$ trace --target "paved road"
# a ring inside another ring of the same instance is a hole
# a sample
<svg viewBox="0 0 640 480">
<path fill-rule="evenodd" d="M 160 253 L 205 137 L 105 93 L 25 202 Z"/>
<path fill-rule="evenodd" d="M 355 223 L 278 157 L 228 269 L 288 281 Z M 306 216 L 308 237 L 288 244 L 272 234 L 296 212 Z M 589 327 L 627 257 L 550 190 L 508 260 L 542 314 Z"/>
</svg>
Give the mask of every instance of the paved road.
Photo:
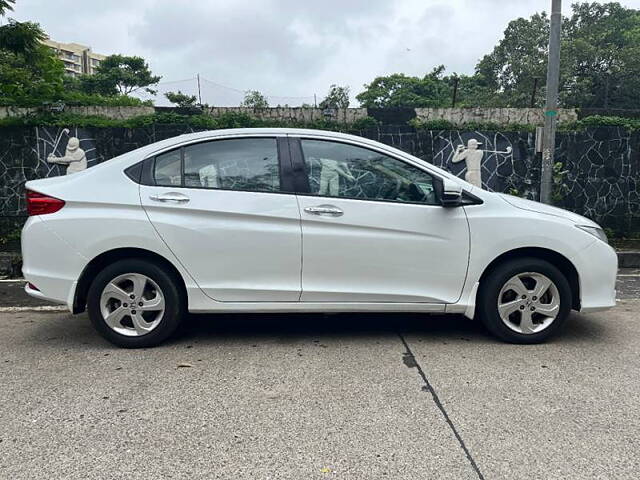
<svg viewBox="0 0 640 480">
<path fill-rule="evenodd" d="M 193 317 L 180 337 L 161 348 L 133 351 L 115 349 L 95 335 L 84 315 L 74 317 L 61 312 L 0 312 L 0 478 L 23 479 L 84 478 L 377 479 L 423 479 L 636 478 L 640 465 L 640 411 L 638 299 L 622 300 L 615 310 L 601 314 L 573 315 L 560 337 L 543 346 L 504 345 L 487 336 L 479 326 L 463 318 L 416 315 L 235 315 Z"/>
</svg>

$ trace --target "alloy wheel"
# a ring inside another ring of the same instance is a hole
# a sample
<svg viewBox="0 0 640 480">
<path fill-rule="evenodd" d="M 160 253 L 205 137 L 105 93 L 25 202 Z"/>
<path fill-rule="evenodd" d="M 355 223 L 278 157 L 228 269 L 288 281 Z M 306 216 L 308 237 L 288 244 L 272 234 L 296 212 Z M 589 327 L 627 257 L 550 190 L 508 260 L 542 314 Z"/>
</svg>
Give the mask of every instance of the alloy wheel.
<svg viewBox="0 0 640 480">
<path fill-rule="evenodd" d="M 535 334 L 547 328 L 556 318 L 560 311 L 560 295 L 558 289 L 551 279 L 541 273 L 533 272 L 524 272 L 515 275 L 504 284 L 498 296 L 498 313 L 503 323 L 512 330 L 522 334 Z"/>
<path fill-rule="evenodd" d="M 116 277 L 105 286 L 102 292 L 100 300 L 100 310 L 104 321 L 113 331 L 126 336 L 142 336 L 154 330 L 162 320 L 165 310 L 164 294 L 158 285 L 151 278 L 139 273 L 127 273 Z"/>
</svg>

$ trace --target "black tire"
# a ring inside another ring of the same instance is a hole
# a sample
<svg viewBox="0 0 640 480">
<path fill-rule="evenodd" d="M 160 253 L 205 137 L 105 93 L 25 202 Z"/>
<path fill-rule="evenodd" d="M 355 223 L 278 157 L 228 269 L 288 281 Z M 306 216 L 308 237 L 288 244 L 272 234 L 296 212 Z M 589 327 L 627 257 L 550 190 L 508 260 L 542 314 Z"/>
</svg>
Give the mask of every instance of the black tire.
<svg viewBox="0 0 640 480">
<path fill-rule="evenodd" d="M 558 331 L 566 321 L 570 313 L 572 302 L 572 292 L 568 281 L 561 271 L 549 262 L 535 258 L 520 258 L 507 261 L 494 268 L 482 282 L 479 289 L 477 301 L 478 312 L 480 319 L 489 331 L 499 338 L 509 343 L 532 344 L 544 342 Z M 525 272 L 530 272 L 543 274 L 554 283 L 559 294 L 560 305 L 557 316 L 548 326 L 539 332 L 524 334 L 511 329 L 502 320 L 498 311 L 498 297 L 503 286 L 514 276 Z"/>
<path fill-rule="evenodd" d="M 124 348 L 143 348 L 157 346 L 171 336 L 179 326 L 186 313 L 186 301 L 175 276 L 164 268 L 150 261 L 142 259 L 122 259 L 106 267 L 96 276 L 89 289 L 87 297 L 87 308 L 89 317 L 93 325 L 100 334 L 111 343 Z M 101 313 L 100 300 L 103 291 L 106 285 L 121 274 L 136 273 L 144 275 L 156 283 L 161 290 L 164 297 L 164 312 L 157 326 L 148 333 L 138 336 L 128 336 L 117 332 L 107 325 Z"/>
</svg>

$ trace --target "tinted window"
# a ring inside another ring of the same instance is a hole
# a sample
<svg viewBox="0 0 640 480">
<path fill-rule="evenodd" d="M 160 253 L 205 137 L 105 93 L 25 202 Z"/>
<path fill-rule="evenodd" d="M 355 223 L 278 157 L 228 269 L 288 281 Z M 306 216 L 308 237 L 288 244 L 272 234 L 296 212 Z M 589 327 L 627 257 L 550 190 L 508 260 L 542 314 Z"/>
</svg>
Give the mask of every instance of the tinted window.
<svg viewBox="0 0 640 480">
<path fill-rule="evenodd" d="M 178 149 L 157 156 L 155 160 L 154 175 L 156 185 L 165 186 L 181 186 L 181 159 L 180 150 Z"/>
<path fill-rule="evenodd" d="M 432 204 L 436 204 L 433 176 L 409 164 L 374 151 L 346 144 L 316 140 L 301 140 L 305 160 L 311 193 L 322 196 Z"/>
<path fill-rule="evenodd" d="M 185 174 L 184 183 L 185 187 L 196 187 L 273 192 L 278 191 L 280 186 L 278 157 L 276 139 L 261 138 L 249 139 L 218 140 L 192 145 L 184 148 L 184 170 Z"/>
</svg>

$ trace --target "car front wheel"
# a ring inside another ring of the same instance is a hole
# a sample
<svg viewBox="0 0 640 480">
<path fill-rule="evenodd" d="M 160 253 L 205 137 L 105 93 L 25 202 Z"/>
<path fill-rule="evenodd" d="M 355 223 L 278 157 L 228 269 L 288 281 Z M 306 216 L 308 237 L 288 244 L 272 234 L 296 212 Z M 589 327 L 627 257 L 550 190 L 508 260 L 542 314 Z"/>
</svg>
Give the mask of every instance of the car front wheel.
<svg viewBox="0 0 640 480">
<path fill-rule="evenodd" d="M 481 286 L 478 298 L 479 315 L 488 330 L 503 340 L 513 343 L 540 343 L 552 336 L 566 321 L 571 310 L 572 300 L 571 290 L 567 280 L 560 270 L 548 262 L 535 258 L 523 258 L 508 261 L 500 265 L 490 273 Z"/>
<path fill-rule="evenodd" d="M 87 304 L 90 320 L 100 334 L 112 343 L 122 347 L 131 348 L 151 347 L 157 345 L 172 335 L 179 325 L 184 313 L 184 304 L 181 293 L 172 275 L 156 264 L 145 260 L 133 259 L 124 259 L 109 265 L 96 276 L 88 292 Z"/>
</svg>

